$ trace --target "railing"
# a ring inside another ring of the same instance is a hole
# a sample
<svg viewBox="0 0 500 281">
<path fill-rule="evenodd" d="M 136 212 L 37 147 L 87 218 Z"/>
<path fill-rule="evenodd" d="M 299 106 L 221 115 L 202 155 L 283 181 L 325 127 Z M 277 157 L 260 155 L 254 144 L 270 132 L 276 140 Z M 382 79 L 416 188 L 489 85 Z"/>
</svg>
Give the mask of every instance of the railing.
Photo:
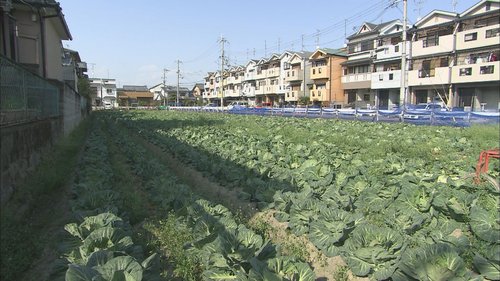
<svg viewBox="0 0 500 281">
<path fill-rule="evenodd" d="M 6 58 L 0 55 L 0 125 L 26 122 L 59 116 L 60 90 L 55 86 L 46 80 L 26 70 L 20 66 Z"/>
</svg>

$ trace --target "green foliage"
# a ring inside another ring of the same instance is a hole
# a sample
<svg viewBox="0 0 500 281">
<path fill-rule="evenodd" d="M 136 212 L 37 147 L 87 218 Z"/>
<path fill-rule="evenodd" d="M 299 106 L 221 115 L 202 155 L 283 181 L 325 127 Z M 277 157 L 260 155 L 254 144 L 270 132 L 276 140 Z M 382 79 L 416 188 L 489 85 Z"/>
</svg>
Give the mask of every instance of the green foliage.
<svg viewBox="0 0 500 281">
<path fill-rule="evenodd" d="M 155 207 L 174 216 L 176 225 L 183 225 L 191 235 L 183 244 L 190 257 L 174 262 L 179 277 L 197 279 L 178 272 L 196 272 L 199 279 L 271 280 L 309 278 L 300 261 L 309 259 L 305 246 L 282 243 L 280 252 L 265 240 L 266 227 L 260 226 L 251 231 L 225 207 L 200 199 L 174 177 L 156 157 L 137 144 L 136 138 L 143 138 L 203 173 L 213 181 L 230 189 L 235 188 L 240 195 L 240 199 L 254 202 L 261 208 L 274 208 L 277 220 L 287 223 L 291 233 L 306 237 L 325 254 L 342 256 L 354 274 L 375 279 L 408 279 L 459 278 L 468 277 L 472 271 L 490 277 L 497 258 L 484 249 L 498 245 L 498 226 L 495 219 L 497 193 L 490 189 L 479 190 L 466 176 L 472 172 L 480 150 L 498 142 L 498 127 L 482 127 L 497 134 L 480 132 L 474 129 L 413 126 L 406 124 L 384 124 L 312 119 L 272 118 L 174 112 L 137 112 L 105 112 L 99 117 L 107 122 L 116 142 L 127 156 L 132 171 L 140 178 Z M 106 191 L 107 183 L 88 178 L 89 182 L 100 184 L 101 191 L 79 206 L 123 207 L 122 197 Z M 160 246 L 166 248 L 174 233 L 166 230 L 167 235 Z M 412 265 L 419 262 L 433 264 L 422 269 Z M 82 184 L 78 189 L 90 194 Z M 277 256 L 277 252 L 286 253 L 285 257 Z"/>
</svg>

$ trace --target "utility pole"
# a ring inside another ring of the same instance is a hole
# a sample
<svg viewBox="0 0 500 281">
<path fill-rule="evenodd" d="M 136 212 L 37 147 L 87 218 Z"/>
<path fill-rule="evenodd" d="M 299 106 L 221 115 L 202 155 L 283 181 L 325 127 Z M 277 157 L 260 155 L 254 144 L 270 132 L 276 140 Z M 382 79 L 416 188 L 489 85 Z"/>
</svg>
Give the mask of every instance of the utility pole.
<svg viewBox="0 0 500 281">
<path fill-rule="evenodd" d="M 221 35 L 220 43 L 221 45 L 221 64 L 220 83 L 220 87 L 219 85 L 220 91 L 220 103 L 221 110 L 223 110 L 224 102 L 223 82 L 224 80 L 224 62 L 225 58 L 224 49 L 224 44 L 228 41 Z"/>
<path fill-rule="evenodd" d="M 179 88 L 180 72 L 180 65 L 181 61 L 179 60 L 175 61 L 177 62 L 177 83 L 176 100 L 176 106 L 179 106 Z"/>
<path fill-rule="evenodd" d="M 408 101 L 407 98 L 407 76 L 406 57 L 407 35 L 407 0 L 403 0 L 403 21 L 402 42 L 402 46 L 401 69 L 401 76 L 400 99 L 400 105 L 402 104 L 405 108 Z"/>
<path fill-rule="evenodd" d="M 163 100 L 163 104 L 165 107 L 168 100 L 168 92 L 166 90 L 166 72 L 170 71 L 169 70 L 165 68 L 163 70 L 163 85 L 162 90 Z"/>
<path fill-rule="evenodd" d="M 302 34 L 301 37 L 301 50 L 303 53 L 304 49 L 304 34 Z"/>
</svg>

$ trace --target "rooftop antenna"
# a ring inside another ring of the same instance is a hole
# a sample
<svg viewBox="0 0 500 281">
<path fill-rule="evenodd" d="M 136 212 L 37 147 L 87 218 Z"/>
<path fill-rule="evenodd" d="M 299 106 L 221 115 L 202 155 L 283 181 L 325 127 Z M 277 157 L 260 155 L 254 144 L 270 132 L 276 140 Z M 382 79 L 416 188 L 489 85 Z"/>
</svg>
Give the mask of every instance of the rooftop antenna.
<svg viewBox="0 0 500 281">
<path fill-rule="evenodd" d="M 315 30 L 317 31 L 316 34 L 316 49 L 319 49 L 320 31 L 319 29 Z"/>
<path fill-rule="evenodd" d="M 456 13 L 456 7 L 458 3 L 458 0 L 452 0 L 453 12 Z"/>
<path fill-rule="evenodd" d="M 414 0 L 416 6 L 417 7 L 413 10 L 419 13 L 418 14 L 417 20 L 420 20 L 421 19 L 421 15 L 422 7 L 424 3 L 424 0 Z"/>
</svg>

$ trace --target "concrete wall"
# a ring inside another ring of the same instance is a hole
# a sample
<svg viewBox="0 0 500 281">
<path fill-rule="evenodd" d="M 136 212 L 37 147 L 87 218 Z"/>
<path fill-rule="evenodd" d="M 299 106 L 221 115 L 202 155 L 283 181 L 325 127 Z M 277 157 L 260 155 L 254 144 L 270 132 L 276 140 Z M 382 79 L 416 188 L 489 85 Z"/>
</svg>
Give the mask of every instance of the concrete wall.
<svg viewBox="0 0 500 281">
<path fill-rule="evenodd" d="M 83 102 L 83 98 L 71 88 L 65 84 L 64 86 L 63 97 L 61 100 L 61 108 L 63 123 L 62 131 L 65 136 L 69 134 L 80 122 L 82 119 L 82 109 L 81 102 Z"/>
<path fill-rule="evenodd" d="M 59 84 L 60 94 L 60 111 L 61 115 L 58 117 L 36 121 L 14 124 L 7 126 L 0 126 L 1 151 L 0 166 L 0 205 L 8 200 L 15 189 L 17 184 L 27 176 L 30 171 L 39 164 L 42 155 L 45 151 L 50 150 L 53 144 L 57 142 L 60 138 L 69 134 L 80 122 L 86 115 L 86 102 L 82 97 L 66 84 Z"/>
<path fill-rule="evenodd" d="M 24 178 L 28 173 L 34 167 L 39 163 L 42 153 L 51 147 L 61 135 L 62 120 L 59 118 L 53 118 L 44 120 L 3 127 L 0 130 L 1 139 L 0 184 L 0 202 L 2 204 L 8 200 L 15 189 L 16 182 Z"/>
</svg>

